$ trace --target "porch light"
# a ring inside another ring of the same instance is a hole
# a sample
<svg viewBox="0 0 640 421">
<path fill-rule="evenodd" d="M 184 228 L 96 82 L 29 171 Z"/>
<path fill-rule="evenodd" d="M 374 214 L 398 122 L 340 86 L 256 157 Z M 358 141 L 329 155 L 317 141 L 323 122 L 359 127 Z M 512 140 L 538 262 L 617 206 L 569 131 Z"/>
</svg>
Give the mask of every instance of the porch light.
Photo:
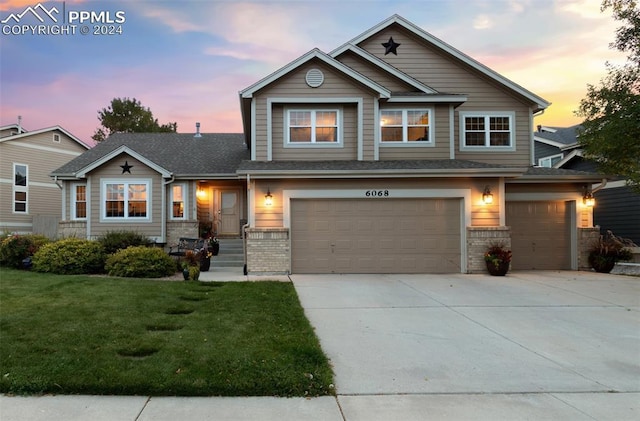
<svg viewBox="0 0 640 421">
<path fill-rule="evenodd" d="M 484 190 L 482 197 L 483 203 L 488 204 L 492 204 L 493 202 L 493 195 L 490 190 L 489 186 L 487 185 Z"/>
<path fill-rule="evenodd" d="M 270 191 L 269 187 L 267 193 L 265 196 L 265 206 L 272 206 L 272 201 L 273 197 L 270 192 Z"/>
<path fill-rule="evenodd" d="M 198 188 L 196 193 L 197 197 L 202 199 L 203 198 L 206 196 L 204 189 L 200 188 Z"/>
<path fill-rule="evenodd" d="M 583 204 L 588 207 L 593 207 L 595 204 L 595 197 L 594 199 L 591 189 L 586 188 L 585 186 L 584 191 L 585 191 L 583 195 Z"/>
</svg>

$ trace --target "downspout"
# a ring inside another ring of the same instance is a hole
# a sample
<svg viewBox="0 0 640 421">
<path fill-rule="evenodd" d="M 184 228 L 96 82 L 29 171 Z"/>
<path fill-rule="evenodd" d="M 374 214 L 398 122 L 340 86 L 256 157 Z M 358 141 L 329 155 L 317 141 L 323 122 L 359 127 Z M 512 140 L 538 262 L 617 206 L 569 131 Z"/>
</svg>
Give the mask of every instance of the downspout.
<svg viewBox="0 0 640 421">
<path fill-rule="evenodd" d="M 242 233 L 243 257 L 244 262 L 243 265 L 243 274 L 248 276 L 247 258 L 246 237 L 245 233 L 247 228 L 251 227 L 249 221 L 250 219 L 248 214 L 247 216 L 247 223 L 244 224 L 242 228 Z M 252 210 L 250 203 L 251 202 L 250 183 L 251 182 L 250 178 L 250 174 L 247 174 L 246 178 L 247 182 L 247 209 L 250 213 Z"/>
<path fill-rule="evenodd" d="M 605 187 L 607 184 L 607 179 L 605 178 L 603 178 L 600 185 L 599 185 L 595 188 L 591 190 L 591 193 L 594 194 Z"/>
<path fill-rule="evenodd" d="M 166 232 L 167 215 L 166 208 L 166 194 L 167 196 L 166 186 L 174 182 L 176 177 L 171 173 L 171 178 L 167 181 L 163 181 L 163 193 L 161 205 L 162 212 L 161 235 L 161 242 L 167 243 Z"/>
</svg>

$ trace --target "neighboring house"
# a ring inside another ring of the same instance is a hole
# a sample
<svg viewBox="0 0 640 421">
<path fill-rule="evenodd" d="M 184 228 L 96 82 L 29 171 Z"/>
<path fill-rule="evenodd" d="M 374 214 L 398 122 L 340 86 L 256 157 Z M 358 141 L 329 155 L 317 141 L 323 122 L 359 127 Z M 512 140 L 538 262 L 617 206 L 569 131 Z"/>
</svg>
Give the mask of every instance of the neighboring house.
<svg viewBox="0 0 640 421">
<path fill-rule="evenodd" d="M 90 147 L 60 126 L 56 126 L 28 132 L 18 124 L 0 127 L 0 232 L 15 233 L 33 233 L 46 235 L 52 238 L 57 236 L 58 223 L 61 219 L 61 203 L 60 188 L 49 175 L 51 171 L 73 158 L 80 155 Z"/>
<path fill-rule="evenodd" d="M 197 235 L 198 222 L 212 222 L 216 235 L 245 236 L 246 268 L 249 273 L 289 272 L 296 273 L 407 273 L 485 272 L 483 253 L 489 244 L 502 241 L 513 249 L 512 269 L 575 269 L 586 267 L 585 246 L 594 233 L 591 208 L 583 205 L 583 190 L 601 178 L 586 172 L 534 167 L 533 117 L 550 103 L 512 82 L 396 14 L 329 53 L 314 49 L 239 92 L 245 135 L 179 134 L 116 135 L 51 174 L 64 183 L 65 215 L 61 230 L 91 238 L 108 230 L 126 227 L 139 230 L 161 242 L 175 242 L 179 236 Z M 85 186 L 91 210 L 84 220 L 74 216 L 74 188 Z"/>
<path fill-rule="evenodd" d="M 603 233 L 609 230 L 618 236 L 630 239 L 636 244 L 640 244 L 640 195 L 632 191 L 626 184 L 625 180 L 611 180 L 604 184 L 600 183 L 596 186 L 593 194 L 596 200 L 594 208 L 594 224 L 600 227 Z M 550 127 L 539 125 L 534 134 L 536 159 L 539 166 L 544 167 L 577 170 L 597 173 L 597 166 L 595 162 L 583 158 L 583 152 L 577 140 L 579 125 L 566 128 L 558 127 Z"/>
</svg>

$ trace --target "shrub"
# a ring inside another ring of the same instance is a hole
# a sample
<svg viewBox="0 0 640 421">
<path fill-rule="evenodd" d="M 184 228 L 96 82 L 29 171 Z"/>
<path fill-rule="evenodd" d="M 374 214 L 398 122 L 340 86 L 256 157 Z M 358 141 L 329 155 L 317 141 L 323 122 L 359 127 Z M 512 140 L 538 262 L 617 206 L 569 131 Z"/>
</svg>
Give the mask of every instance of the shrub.
<svg viewBox="0 0 640 421">
<path fill-rule="evenodd" d="M 15 234 L 4 237 L 0 243 L 0 266 L 7 266 L 15 268 L 22 268 L 22 261 L 26 258 L 32 256 L 44 245 L 50 241 L 47 237 L 40 235 L 34 235 L 32 234 L 20 235 Z"/>
<path fill-rule="evenodd" d="M 148 238 L 139 233 L 131 231 L 126 231 L 110 231 L 101 236 L 98 240 L 103 246 L 106 254 L 112 254 L 121 249 L 125 249 L 131 246 L 143 246 L 148 245 L 152 242 Z"/>
<path fill-rule="evenodd" d="M 104 247 L 97 241 L 88 240 L 73 238 L 68 238 L 44 245 L 33 255 L 33 270 L 40 272 L 47 272 L 59 274 L 71 274 L 100 273 L 103 269 L 105 258 Z"/>
<path fill-rule="evenodd" d="M 110 276 L 154 278 L 173 275 L 176 271 L 175 261 L 160 248 L 153 248 L 141 246 L 133 246 L 126 249 L 122 249 L 109 256 L 105 265 L 105 269 Z"/>
</svg>

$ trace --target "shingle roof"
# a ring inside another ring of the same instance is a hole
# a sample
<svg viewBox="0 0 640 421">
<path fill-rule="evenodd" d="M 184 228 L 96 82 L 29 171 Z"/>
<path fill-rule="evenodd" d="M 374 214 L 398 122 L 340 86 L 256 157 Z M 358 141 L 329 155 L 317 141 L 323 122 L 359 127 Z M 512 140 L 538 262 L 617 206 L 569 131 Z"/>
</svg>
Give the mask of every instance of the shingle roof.
<svg viewBox="0 0 640 421">
<path fill-rule="evenodd" d="M 127 147 L 178 177 L 188 175 L 193 176 L 234 175 L 241 161 L 251 158 L 245 143 L 243 134 L 217 133 L 203 133 L 198 139 L 192 134 L 166 133 L 119 133 L 111 136 L 91 149 L 54 171 L 51 175 L 66 176 L 72 176 L 80 170 L 99 160 L 111 152 L 123 146 Z"/>
<path fill-rule="evenodd" d="M 581 125 L 575 125 L 570 127 L 554 127 L 546 126 L 546 127 L 555 131 L 550 131 L 544 130 L 545 126 L 540 130 L 539 130 L 534 133 L 535 137 L 544 139 L 560 143 L 564 145 L 569 145 L 577 143 L 577 132 Z"/>
<path fill-rule="evenodd" d="M 327 161 L 243 161 L 237 170 L 239 174 L 271 173 L 285 173 L 289 172 L 302 174 L 307 173 L 326 173 L 379 172 L 383 174 L 387 172 L 454 172 L 467 173 L 505 172 L 517 174 L 523 173 L 525 169 L 464 160 L 404 160 L 372 161 L 331 160 Z"/>
</svg>

